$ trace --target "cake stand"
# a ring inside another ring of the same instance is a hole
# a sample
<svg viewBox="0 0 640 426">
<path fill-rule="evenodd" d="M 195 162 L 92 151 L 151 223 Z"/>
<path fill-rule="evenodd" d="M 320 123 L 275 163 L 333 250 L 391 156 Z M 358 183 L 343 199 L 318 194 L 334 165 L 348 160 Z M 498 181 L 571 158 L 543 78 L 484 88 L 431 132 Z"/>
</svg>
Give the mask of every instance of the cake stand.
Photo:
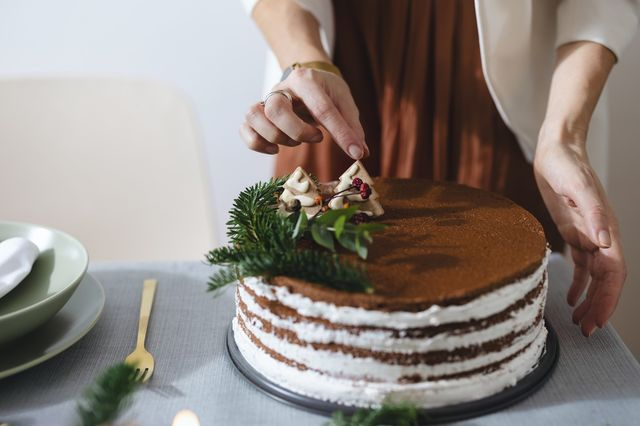
<svg viewBox="0 0 640 426">
<path fill-rule="evenodd" d="M 548 332 L 545 350 L 536 368 L 514 385 L 494 395 L 473 401 L 448 406 L 419 410 L 421 417 L 431 425 L 463 420 L 484 415 L 501 410 L 526 398 L 541 388 L 551 376 L 559 358 L 559 344 L 557 336 L 553 328 L 545 317 L 545 322 Z M 282 403 L 307 411 L 328 416 L 338 410 L 350 415 L 360 408 L 321 400 L 296 393 L 268 379 L 252 367 L 241 354 L 235 342 L 231 325 L 229 325 L 226 340 L 228 353 L 233 363 L 242 374 L 261 391 Z"/>
</svg>

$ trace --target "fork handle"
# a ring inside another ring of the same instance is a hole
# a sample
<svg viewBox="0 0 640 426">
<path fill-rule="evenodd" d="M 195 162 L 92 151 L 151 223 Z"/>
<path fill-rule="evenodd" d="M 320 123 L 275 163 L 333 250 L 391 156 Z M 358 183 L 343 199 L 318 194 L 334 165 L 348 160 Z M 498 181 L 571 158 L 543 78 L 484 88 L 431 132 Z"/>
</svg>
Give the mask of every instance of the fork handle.
<svg viewBox="0 0 640 426">
<path fill-rule="evenodd" d="M 136 347 L 139 348 L 144 348 L 145 339 L 153 302 L 157 284 L 157 280 L 153 279 L 148 279 L 144 281 L 140 312 L 138 335 Z"/>
</svg>

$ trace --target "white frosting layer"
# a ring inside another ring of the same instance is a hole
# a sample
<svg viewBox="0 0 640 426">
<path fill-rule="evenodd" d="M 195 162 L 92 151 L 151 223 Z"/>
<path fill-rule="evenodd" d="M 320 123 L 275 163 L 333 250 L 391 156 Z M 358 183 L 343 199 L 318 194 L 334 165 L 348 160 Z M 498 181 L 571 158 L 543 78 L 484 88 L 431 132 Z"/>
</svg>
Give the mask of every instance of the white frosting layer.
<svg viewBox="0 0 640 426">
<path fill-rule="evenodd" d="M 438 350 L 451 350 L 492 340 L 505 335 L 514 330 L 522 329 L 533 323 L 535 319 L 543 308 L 547 290 L 546 278 L 542 290 L 535 299 L 521 309 L 512 312 L 510 318 L 505 321 L 493 324 L 486 328 L 471 333 L 455 334 L 444 332 L 434 336 L 422 338 L 394 337 L 390 331 L 378 330 L 361 330 L 357 333 L 342 329 L 330 329 L 319 323 L 307 321 L 295 321 L 290 318 L 281 318 L 258 304 L 252 296 L 240 286 L 237 296 L 246 306 L 248 311 L 276 327 L 294 332 L 300 340 L 307 342 L 324 343 L 336 343 L 344 345 L 380 351 L 407 353 L 424 352 Z"/>
<path fill-rule="evenodd" d="M 375 406 L 381 404 L 386 398 L 397 401 L 409 401 L 426 408 L 447 405 L 479 399 L 496 393 L 505 388 L 513 385 L 527 374 L 536 366 L 544 348 L 547 332 L 545 327 L 537 328 L 538 332 L 531 344 L 518 356 L 507 362 L 491 373 L 482 373 L 458 379 L 402 384 L 387 382 L 379 383 L 356 380 L 341 379 L 309 370 L 303 371 L 275 360 L 251 342 L 238 325 L 235 318 L 233 324 L 235 340 L 244 358 L 257 370 L 271 380 L 301 394 L 328 401 L 336 401 L 347 405 L 366 406 Z"/>
<path fill-rule="evenodd" d="M 548 250 L 542 263 L 534 273 L 511 284 L 506 285 L 476 298 L 465 304 L 444 306 L 433 305 L 429 309 L 418 312 L 410 312 L 398 311 L 390 312 L 371 310 L 356 307 L 342 306 L 313 300 L 300 294 L 290 292 L 286 287 L 269 285 L 259 277 L 246 277 L 243 282 L 258 295 L 271 300 L 275 300 L 295 310 L 301 315 L 327 319 L 333 323 L 393 328 L 401 330 L 409 328 L 417 328 L 484 318 L 507 309 L 510 305 L 521 299 L 543 279 L 547 266 L 549 255 Z"/>
<path fill-rule="evenodd" d="M 367 378 L 378 381 L 396 382 L 404 376 L 419 375 L 423 377 L 454 374 L 476 369 L 500 361 L 521 350 L 532 342 L 544 326 L 543 321 L 512 341 L 510 345 L 496 352 L 488 352 L 472 358 L 458 361 L 441 363 L 433 365 L 420 364 L 414 365 L 400 365 L 387 363 L 371 358 L 355 357 L 350 354 L 325 350 L 317 350 L 310 346 L 302 346 L 288 342 L 275 335 L 264 332 L 259 321 L 252 322 L 239 313 L 249 332 L 268 348 L 288 359 L 305 365 L 315 370 L 335 376 L 359 379 Z"/>
<path fill-rule="evenodd" d="M 313 301 L 282 286 L 273 286 L 256 277 L 246 278 L 237 291 L 237 302 L 242 301 L 252 316 L 250 320 L 237 308 L 237 317 L 234 321 L 235 339 L 243 355 L 251 365 L 270 379 L 294 391 L 320 399 L 362 406 L 378 405 L 386 398 L 411 401 L 423 407 L 433 407 L 467 401 L 488 396 L 514 384 L 535 367 L 543 350 L 547 332 L 543 321 L 533 327 L 535 319 L 544 308 L 548 283 L 545 275 L 549 255 L 548 251 L 542 263 L 531 275 L 478 297 L 462 305 L 434 306 L 419 312 L 386 312 Z M 348 353 L 314 349 L 310 343 L 336 343 L 349 347 L 366 349 L 378 352 L 413 353 L 427 353 L 433 351 L 449 351 L 498 339 L 515 331 L 523 332 L 507 345 L 493 352 L 480 352 L 474 357 L 435 364 L 396 365 L 370 357 L 356 357 Z M 543 280 L 543 290 L 530 303 L 514 311 L 505 320 L 482 329 L 459 334 L 447 331 L 428 338 L 411 338 L 401 333 L 407 329 L 484 319 L 503 311 L 521 300 Z M 500 362 L 515 354 L 519 354 L 490 373 L 473 374 L 459 379 L 427 381 L 405 384 L 398 383 L 407 376 L 433 377 L 467 372 Z M 266 347 L 292 361 L 308 366 L 309 370 L 299 370 L 275 359 L 250 341 L 238 324 L 238 318 L 242 319 L 248 331 Z M 252 293 L 291 308 L 302 318 L 279 317 L 258 304 Z M 336 324 L 382 328 L 378 330 L 329 329 L 320 323 L 305 320 L 304 317 L 322 318 Z M 263 321 L 296 334 L 299 340 L 310 344 L 291 343 L 269 332 Z"/>
</svg>

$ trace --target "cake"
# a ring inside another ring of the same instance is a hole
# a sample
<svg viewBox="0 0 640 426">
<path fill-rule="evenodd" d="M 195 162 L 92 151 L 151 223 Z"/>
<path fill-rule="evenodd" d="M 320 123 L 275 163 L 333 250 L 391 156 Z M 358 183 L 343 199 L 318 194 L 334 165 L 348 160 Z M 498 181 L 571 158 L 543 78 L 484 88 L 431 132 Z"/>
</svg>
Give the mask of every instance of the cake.
<svg viewBox="0 0 640 426">
<path fill-rule="evenodd" d="M 532 215 L 506 198 L 487 192 L 455 184 L 416 179 L 373 178 L 371 183 L 384 207 L 384 215 L 376 219 L 388 225 L 369 246 L 365 266 L 373 287 L 373 292 L 348 292 L 289 276 L 243 276 L 236 287 L 236 313 L 232 325 L 237 348 L 250 365 L 268 379 L 294 392 L 322 400 L 363 407 L 375 407 L 386 401 L 407 401 L 425 408 L 456 404 L 489 396 L 515 384 L 535 368 L 544 350 L 547 333 L 543 316 L 547 290 L 547 265 L 549 253 L 542 226 Z M 361 262 L 353 253 L 338 250 L 339 257 Z M 301 195 L 310 188 L 298 186 Z M 296 175 L 296 179 L 307 179 L 308 175 Z"/>
</svg>

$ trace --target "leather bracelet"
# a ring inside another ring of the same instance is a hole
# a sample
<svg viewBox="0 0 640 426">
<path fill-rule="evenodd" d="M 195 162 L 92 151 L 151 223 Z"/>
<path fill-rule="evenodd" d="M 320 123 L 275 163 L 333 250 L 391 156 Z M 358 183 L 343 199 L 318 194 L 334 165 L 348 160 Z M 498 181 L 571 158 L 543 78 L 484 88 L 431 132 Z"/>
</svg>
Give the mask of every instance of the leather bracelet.
<svg viewBox="0 0 640 426">
<path fill-rule="evenodd" d="M 286 68 L 283 73 L 280 81 L 285 80 L 294 69 L 302 68 L 306 68 L 319 70 L 329 72 L 338 76 L 342 77 L 340 70 L 333 64 L 329 62 L 321 61 L 312 61 L 308 62 L 299 63 L 297 62 Z"/>
</svg>

